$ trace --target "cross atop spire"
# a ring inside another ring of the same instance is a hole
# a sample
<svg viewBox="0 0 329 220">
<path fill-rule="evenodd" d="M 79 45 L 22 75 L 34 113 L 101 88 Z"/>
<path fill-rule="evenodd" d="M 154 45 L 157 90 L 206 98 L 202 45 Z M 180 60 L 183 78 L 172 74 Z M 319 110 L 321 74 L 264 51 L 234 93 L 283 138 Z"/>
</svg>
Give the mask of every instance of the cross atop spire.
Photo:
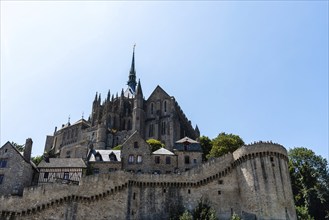
<svg viewBox="0 0 329 220">
<path fill-rule="evenodd" d="M 131 67 L 129 75 L 129 79 L 127 83 L 127 84 L 129 88 L 133 93 L 134 94 L 136 90 L 136 86 L 137 84 L 136 79 L 135 62 L 135 48 L 136 44 L 135 43 L 133 47 L 133 51 L 132 62 Z"/>
</svg>

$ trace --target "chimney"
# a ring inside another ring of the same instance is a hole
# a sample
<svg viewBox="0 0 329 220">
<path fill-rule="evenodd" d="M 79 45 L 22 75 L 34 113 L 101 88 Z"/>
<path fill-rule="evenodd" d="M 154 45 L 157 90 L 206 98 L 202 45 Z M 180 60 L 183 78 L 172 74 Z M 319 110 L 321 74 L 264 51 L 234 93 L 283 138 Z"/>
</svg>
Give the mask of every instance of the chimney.
<svg viewBox="0 0 329 220">
<path fill-rule="evenodd" d="M 29 139 L 26 139 L 25 147 L 23 155 L 25 160 L 28 162 L 30 162 L 31 158 L 32 146 L 33 142 L 31 138 L 27 138 Z"/>
</svg>

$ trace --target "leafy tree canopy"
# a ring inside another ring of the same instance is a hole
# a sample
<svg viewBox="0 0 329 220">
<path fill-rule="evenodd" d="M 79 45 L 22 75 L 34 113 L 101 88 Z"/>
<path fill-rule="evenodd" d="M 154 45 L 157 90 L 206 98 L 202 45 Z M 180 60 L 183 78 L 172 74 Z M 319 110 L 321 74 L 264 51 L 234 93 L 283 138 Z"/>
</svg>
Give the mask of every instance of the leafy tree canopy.
<svg viewBox="0 0 329 220">
<path fill-rule="evenodd" d="M 237 135 L 231 134 L 227 134 L 224 132 L 222 132 L 215 138 L 211 141 L 213 145 L 210 152 L 207 156 L 208 159 L 214 157 L 219 157 L 231 152 L 235 151 L 235 150 L 244 145 L 244 141 Z"/>
<path fill-rule="evenodd" d="M 185 211 L 179 218 L 179 220 L 193 220 L 193 217 L 191 213 L 187 210 L 185 210 Z"/>
<path fill-rule="evenodd" d="M 202 157 L 203 161 L 206 161 L 207 159 L 206 157 L 209 153 L 212 147 L 212 141 L 209 137 L 205 136 L 201 136 L 200 139 L 200 144 L 203 151 L 203 153 Z"/>
<path fill-rule="evenodd" d="M 118 145 L 115 147 L 111 149 L 113 150 L 121 150 L 122 149 L 122 145 Z"/>
<path fill-rule="evenodd" d="M 34 156 L 36 157 L 32 157 L 31 159 L 33 163 L 34 163 L 37 167 L 39 163 L 43 160 L 43 156 Z"/>
<path fill-rule="evenodd" d="M 232 217 L 231 215 L 231 220 L 241 220 L 241 218 L 235 213 L 233 213 Z"/>
<path fill-rule="evenodd" d="M 201 198 L 198 204 L 194 210 L 193 213 L 193 219 L 198 220 L 217 220 L 216 213 L 214 209 L 210 206 L 208 200 L 203 200 L 205 199 Z"/>
<path fill-rule="evenodd" d="M 12 141 L 11 143 L 18 151 L 23 152 L 24 150 L 24 145 L 20 145 L 15 142 Z"/>
<path fill-rule="evenodd" d="M 296 207 L 297 215 L 299 219 L 324 219 L 329 218 L 329 177 L 328 164 L 327 160 L 317 155 L 311 150 L 303 147 L 300 147 L 289 150 L 289 170 L 291 178 L 292 186 L 293 193 Z"/>
<path fill-rule="evenodd" d="M 153 152 L 159 149 L 160 149 L 160 148 L 165 146 L 161 141 L 154 139 L 148 139 L 146 142 L 150 145 L 151 149 L 151 152 Z"/>
</svg>

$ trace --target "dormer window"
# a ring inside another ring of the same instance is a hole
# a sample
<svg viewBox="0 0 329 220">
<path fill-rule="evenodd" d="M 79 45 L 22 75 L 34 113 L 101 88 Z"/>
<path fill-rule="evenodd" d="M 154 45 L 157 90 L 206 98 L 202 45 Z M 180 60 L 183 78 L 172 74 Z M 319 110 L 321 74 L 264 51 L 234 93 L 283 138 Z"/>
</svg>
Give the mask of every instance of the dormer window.
<svg viewBox="0 0 329 220">
<path fill-rule="evenodd" d="M 109 156 L 110 161 L 117 161 L 117 159 L 116 155 L 112 152 Z"/>
<path fill-rule="evenodd" d="M 101 155 L 98 153 L 95 155 L 95 160 L 98 161 L 102 161 Z"/>
</svg>

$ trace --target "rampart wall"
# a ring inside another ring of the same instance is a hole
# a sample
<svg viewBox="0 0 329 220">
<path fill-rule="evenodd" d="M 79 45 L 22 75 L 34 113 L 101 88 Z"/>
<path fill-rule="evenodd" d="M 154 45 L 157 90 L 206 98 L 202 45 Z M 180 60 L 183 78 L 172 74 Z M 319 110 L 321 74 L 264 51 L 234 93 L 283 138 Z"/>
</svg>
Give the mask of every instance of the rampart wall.
<svg viewBox="0 0 329 220">
<path fill-rule="evenodd" d="M 113 173 L 84 177 L 79 186 L 54 184 L 31 188 L 26 188 L 22 197 L 0 197 L 0 219 L 130 219 L 168 219 L 183 209 L 193 210 L 201 198 L 207 199 L 212 207 L 216 210 L 219 219 L 229 219 L 233 211 L 246 219 L 296 219 L 296 215 L 293 200 L 287 164 L 287 152 L 282 146 L 270 143 L 258 143 L 248 146 L 244 146 L 233 153 L 212 160 L 186 172 L 179 174 L 165 174 L 161 175 L 141 174 L 133 174 L 121 171 Z"/>
</svg>

